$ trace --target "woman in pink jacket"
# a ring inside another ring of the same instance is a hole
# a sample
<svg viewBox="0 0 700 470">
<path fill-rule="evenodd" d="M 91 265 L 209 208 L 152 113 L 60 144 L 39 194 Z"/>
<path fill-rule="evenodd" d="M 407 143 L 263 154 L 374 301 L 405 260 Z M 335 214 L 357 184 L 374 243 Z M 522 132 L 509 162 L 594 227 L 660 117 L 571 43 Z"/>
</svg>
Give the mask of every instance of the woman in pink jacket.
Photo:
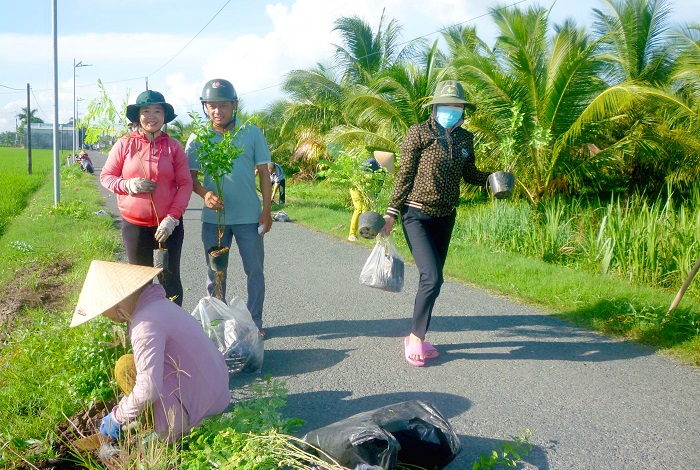
<svg viewBox="0 0 700 470">
<path fill-rule="evenodd" d="M 74 327 L 102 314 L 117 322 L 126 322 L 133 353 L 121 357 L 117 363 L 115 374 L 120 389 L 125 395 L 101 422 L 100 431 L 104 436 L 117 440 L 121 439 L 134 422 L 145 413 L 151 413 L 158 437 L 170 441 L 175 440 L 199 424 L 205 417 L 223 412 L 230 402 L 228 369 L 223 356 L 214 343 L 204 332 L 199 322 L 187 312 L 167 299 L 161 285 L 152 283 L 153 278 L 160 272 L 160 268 L 149 267 L 103 261 L 92 261 L 81 292 L 70 326 Z"/>
<path fill-rule="evenodd" d="M 146 266 L 154 266 L 153 249 L 166 248 L 169 256 L 168 265 L 159 278 L 169 298 L 181 306 L 183 299 L 183 290 L 180 275 L 180 262 L 184 233 L 182 216 L 188 204 L 193 185 L 188 160 L 180 143 L 162 131 L 163 126 L 176 118 L 173 107 L 167 103 L 161 93 L 151 90 L 141 93 L 137 98 L 136 103 L 127 107 L 126 116 L 136 126 L 135 130 L 119 139 L 112 149 L 100 175 L 100 180 L 103 186 L 117 195 L 118 205 L 122 218 L 122 238 L 129 263 Z"/>
</svg>

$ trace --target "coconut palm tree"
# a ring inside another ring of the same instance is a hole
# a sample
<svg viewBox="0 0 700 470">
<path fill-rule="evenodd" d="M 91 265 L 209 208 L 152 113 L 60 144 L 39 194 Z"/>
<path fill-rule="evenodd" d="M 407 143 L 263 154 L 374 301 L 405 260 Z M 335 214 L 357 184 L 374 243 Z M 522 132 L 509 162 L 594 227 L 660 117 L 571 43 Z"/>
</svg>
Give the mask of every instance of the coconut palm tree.
<svg viewBox="0 0 700 470">
<path fill-rule="evenodd" d="M 443 79 L 445 72 L 436 40 L 431 47 L 423 47 L 409 60 L 397 63 L 367 85 L 357 85 L 349 91 L 344 102 L 344 111 L 349 123 L 334 127 L 328 135 L 328 139 L 339 143 L 347 148 L 390 151 L 396 153 L 400 153 L 400 144 L 408 128 L 412 125 L 427 120 L 430 110 L 423 106 L 428 100 L 437 82 Z"/>
<path fill-rule="evenodd" d="M 617 161 L 618 169 L 614 174 L 618 180 L 618 186 L 627 187 L 629 191 L 642 191 L 653 196 L 664 188 L 669 177 L 677 168 L 677 162 L 682 159 L 676 147 L 668 145 L 669 135 L 667 125 L 670 109 L 679 110 L 677 98 L 672 90 L 671 75 L 678 53 L 678 48 L 672 47 L 670 30 L 667 22 L 669 7 L 665 0 L 606 0 L 608 7 L 607 11 L 593 10 L 596 16 L 595 29 L 601 48 L 600 58 L 604 63 L 602 74 L 609 86 L 589 104 L 578 120 L 569 130 L 569 137 L 579 135 L 583 127 L 604 123 L 603 143 L 604 153 Z"/>
<path fill-rule="evenodd" d="M 283 139 L 293 143 L 292 162 L 302 165 L 302 172 L 314 174 L 316 163 L 326 154 L 326 145 L 325 134 L 335 126 L 345 122 L 342 107 L 345 91 L 335 70 L 318 63 L 315 69 L 307 70 L 293 70 L 286 75 L 282 88 L 287 95 L 286 99 L 273 104 L 271 108 L 276 109 L 282 118 L 281 125 L 275 132 Z"/>
<path fill-rule="evenodd" d="M 44 121 L 35 114 L 39 111 L 37 109 L 33 109 L 28 112 L 28 108 L 24 107 L 21 112 L 15 116 L 19 119 L 19 122 L 22 127 L 26 126 L 27 122 L 36 123 L 43 123 Z M 29 115 L 29 120 L 28 118 Z"/>
<path fill-rule="evenodd" d="M 526 10 L 493 8 L 490 14 L 501 32 L 491 51 L 471 31 L 465 30 L 464 40 L 459 41 L 453 30 L 447 32 L 455 71 L 478 108 L 467 124 L 477 135 L 477 153 L 492 155 L 491 169 L 501 167 L 515 172 L 522 187 L 533 201 L 559 191 L 572 191 L 610 162 L 605 156 L 589 151 L 592 128 L 586 128 L 574 138 L 566 133 L 591 100 L 605 88 L 605 83 L 599 78 L 602 62 L 597 59 L 598 44 L 570 20 L 556 27 L 553 38 L 548 38 L 549 12 L 541 7 L 531 7 Z"/>
<path fill-rule="evenodd" d="M 412 56 L 418 43 L 414 41 L 408 43 L 400 50 L 400 37 L 402 28 L 396 20 L 390 20 L 387 24 L 384 10 L 383 10 L 376 34 L 369 24 L 358 16 L 348 17 L 342 17 L 336 20 L 334 30 L 339 32 L 342 40 L 342 45 L 334 45 L 336 49 L 335 58 L 336 66 L 340 68 L 343 82 L 347 84 L 367 84 L 400 61 L 404 61 Z"/>
<path fill-rule="evenodd" d="M 43 123 L 44 121 L 36 115 L 38 109 L 31 109 L 30 111 L 28 107 L 22 107 L 22 112 L 16 115 L 19 120 L 19 126 L 17 132 L 19 141 L 24 142 L 24 137 L 26 132 L 25 127 L 27 126 L 27 122 L 34 123 Z"/>
</svg>

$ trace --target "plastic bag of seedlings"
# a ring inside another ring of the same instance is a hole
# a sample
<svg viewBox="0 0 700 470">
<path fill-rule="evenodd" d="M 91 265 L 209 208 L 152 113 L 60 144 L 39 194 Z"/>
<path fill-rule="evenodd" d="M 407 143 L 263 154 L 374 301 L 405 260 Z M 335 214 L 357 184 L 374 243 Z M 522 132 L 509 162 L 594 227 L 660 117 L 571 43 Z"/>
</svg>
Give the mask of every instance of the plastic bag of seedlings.
<svg viewBox="0 0 700 470">
<path fill-rule="evenodd" d="M 380 289 L 393 292 L 401 292 L 404 282 L 404 261 L 402 256 L 398 252 L 391 236 L 388 237 L 380 236 L 375 246 L 362 269 L 359 280 L 361 284 Z"/>
<path fill-rule="evenodd" d="M 201 323 L 205 332 L 214 342 L 219 350 L 223 354 L 230 373 L 243 372 L 253 373 L 261 370 L 263 362 L 264 352 L 263 340 L 257 327 L 253 321 L 251 315 L 242 299 L 234 296 L 230 301 L 228 305 L 216 297 L 206 296 L 201 299 L 191 314 Z"/>
<path fill-rule="evenodd" d="M 461 450 L 461 443 L 448 422 L 432 404 L 418 400 L 411 400 L 361 413 L 330 425 L 307 433 L 302 440 L 326 453 L 343 466 L 352 468 L 362 465 L 375 465 L 387 470 L 394 470 L 399 462 L 404 466 L 428 469 L 443 469 L 452 461 Z M 314 453 L 313 447 L 305 449 Z"/>
</svg>

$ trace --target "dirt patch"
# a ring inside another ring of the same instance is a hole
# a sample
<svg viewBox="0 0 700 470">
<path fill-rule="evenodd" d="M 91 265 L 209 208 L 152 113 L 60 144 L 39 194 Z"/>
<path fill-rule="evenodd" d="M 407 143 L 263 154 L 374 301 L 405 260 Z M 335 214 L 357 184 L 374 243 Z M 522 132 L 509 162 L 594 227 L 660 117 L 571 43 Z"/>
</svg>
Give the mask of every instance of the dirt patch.
<svg viewBox="0 0 700 470">
<path fill-rule="evenodd" d="M 66 285 L 62 280 L 62 276 L 72 268 L 72 262 L 65 260 L 59 260 L 47 266 L 30 265 L 19 271 L 11 281 L 0 289 L 0 298 L 5 299 L 0 307 L 0 339 L 6 338 L 15 328 L 23 326 L 25 320 L 22 314 L 25 309 L 42 307 L 48 311 L 62 308 L 65 302 L 65 298 L 71 287 Z"/>
</svg>

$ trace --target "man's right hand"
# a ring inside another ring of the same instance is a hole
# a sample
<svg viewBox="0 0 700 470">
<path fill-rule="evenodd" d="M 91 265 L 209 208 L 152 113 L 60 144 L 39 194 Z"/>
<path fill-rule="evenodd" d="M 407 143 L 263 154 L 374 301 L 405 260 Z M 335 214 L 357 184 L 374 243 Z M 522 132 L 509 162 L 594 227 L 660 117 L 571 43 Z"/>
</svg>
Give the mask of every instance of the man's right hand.
<svg viewBox="0 0 700 470">
<path fill-rule="evenodd" d="M 218 210 L 224 208 L 223 200 L 217 197 L 216 193 L 212 189 L 204 195 L 204 202 L 207 207 L 214 210 Z"/>
<path fill-rule="evenodd" d="M 152 193 L 156 187 L 155 181 L 150 180 L 146 178 L 132 178 L 126 180 L 126 189 L 129 194 L 148 193 Z"/>
</svg>

